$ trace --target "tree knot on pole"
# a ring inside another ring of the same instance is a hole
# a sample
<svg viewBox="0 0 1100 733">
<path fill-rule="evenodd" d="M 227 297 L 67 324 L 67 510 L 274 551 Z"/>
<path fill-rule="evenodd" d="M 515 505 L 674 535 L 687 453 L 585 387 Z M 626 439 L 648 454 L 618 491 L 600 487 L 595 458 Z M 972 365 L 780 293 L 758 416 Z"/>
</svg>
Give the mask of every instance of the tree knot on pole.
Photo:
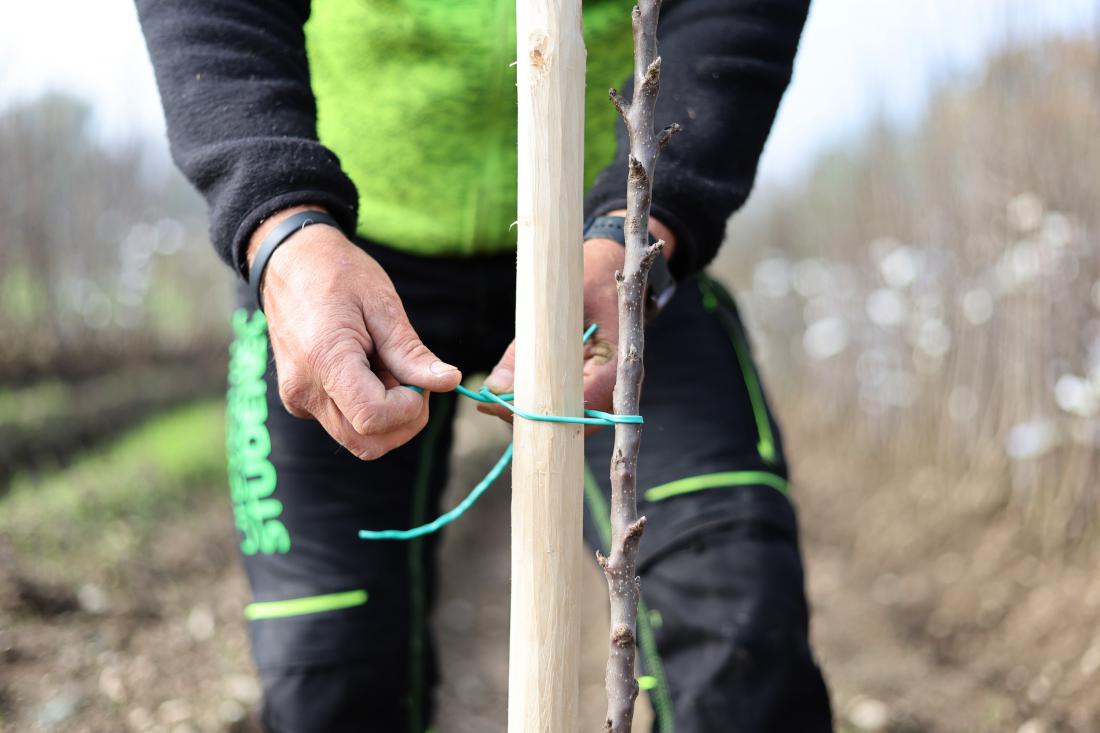
<svg viewBox="0 0 1100 733">
<path fill-rule="evenodd" d="M 528 40 L 529 50 L 528 55 L 531 67 L 537 74 L 541 75 L 548 71 L 550 62 L 550 53 L 551 39 L 547 33 L 543 31 L 533 31 L 530 35 Z"/>
</svg>

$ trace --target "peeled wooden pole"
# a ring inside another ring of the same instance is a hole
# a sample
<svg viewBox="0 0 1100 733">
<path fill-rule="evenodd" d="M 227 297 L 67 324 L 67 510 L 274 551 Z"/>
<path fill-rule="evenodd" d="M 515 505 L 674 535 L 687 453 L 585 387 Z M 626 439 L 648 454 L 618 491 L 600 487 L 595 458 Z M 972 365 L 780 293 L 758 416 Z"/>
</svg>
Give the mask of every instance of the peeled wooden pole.
<svg viewBox="0 0 1100 733">
<path fill-rule="evenodd" d="M 574 416 L 582 414 L 582 239 L 583 131 L 585 51 L 581 31 L 581 0 L 517 0 L 517 72 L 519 137 L 518 239 L 515 398 L 518 407 L 536 413 Z M 582 542 L 583 431 L 579 425 L 514 420 L 512 524 L 512 579 L 509 686 L 509 732 L 514 733 L 574 733 L 578 728 L 580 617 L 577 599 Z"/>
</svg>

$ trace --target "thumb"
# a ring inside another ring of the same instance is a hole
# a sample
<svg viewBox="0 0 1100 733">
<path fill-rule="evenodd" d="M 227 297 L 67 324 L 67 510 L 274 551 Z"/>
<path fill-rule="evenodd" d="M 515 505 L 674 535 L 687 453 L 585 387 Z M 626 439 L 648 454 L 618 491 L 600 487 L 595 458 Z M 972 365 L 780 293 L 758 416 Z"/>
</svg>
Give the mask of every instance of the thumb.
<svg viewBox="0 0 1100 733">
<path fill-rule="evenodd" d="M 515 341 L 512 341 L 499 362 L 494 368 L 484 384 L 493 392 L 499 394 L 513 391 L 514 383 L 515 355 Z"/>
<path fill-rule="evenodd" d="M 390 373 L 402 383 L 417 386 L 433 392 L 444 392 L 453 390 L 461 381 L 461 373 L 456 367 L 441 360 L 429 349 L 423 343 L 410 324 L 406 321 L 394 325 L 387 338 L 380 342 L 377 347 L 378 355 Z"/>
</svg>

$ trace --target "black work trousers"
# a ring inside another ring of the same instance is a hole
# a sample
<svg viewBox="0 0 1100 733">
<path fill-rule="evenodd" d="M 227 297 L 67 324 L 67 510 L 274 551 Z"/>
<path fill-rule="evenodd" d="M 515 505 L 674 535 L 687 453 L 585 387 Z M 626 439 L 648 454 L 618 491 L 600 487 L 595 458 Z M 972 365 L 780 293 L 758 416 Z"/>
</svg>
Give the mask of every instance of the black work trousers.
<svg viewBox="0 0 1100 733">
<path fill-rule="evenodd" d="M 683 282 L 668 306 L 647 328 L 642 406 L 645 428 L 638 478 L 641 511 L 649 519 L 641 547 L 642 607 L 639 614 L 640 686 L 650 694 L 659 733 L 823 733 L 832 730 L 829 696 L 808 644 L 808 615 L 795 514 L 790 502 L 780 435 L 766 401 L 734 303 L 714 281 L 700 275 Z M 255 600 L 246 610 L 255 660 L 265 689 L 263 721 L 272 733 L 335 733 L 367 731 L 424 733 L 432 728 L 431 692 L 437 672 L 427 620 L 433 605 L 438 534 L 407 542 L 359 540 L 359 528 L 403 528 L 421 524 L 439 514 L 451 442 L 455 395 L 432 395 L 430 424 L 416 438 L 377 461 L 361 462 L 337 445 L 316 422 L 293 418 L 279 401 L 263 315 L 254 311 L 242 290 L 231 353 L 227 435 L 231 489 L 243 557 Z M 442 358 L 468 374 L 490 370 L 513 337 L 514 257 L 424 258 L 365 243 L 391 276 L 419 335 Z M 613 431 L 607 429 L 587 438 L 586 539 L 607 552 L 608 465 Z"/>
</svg>

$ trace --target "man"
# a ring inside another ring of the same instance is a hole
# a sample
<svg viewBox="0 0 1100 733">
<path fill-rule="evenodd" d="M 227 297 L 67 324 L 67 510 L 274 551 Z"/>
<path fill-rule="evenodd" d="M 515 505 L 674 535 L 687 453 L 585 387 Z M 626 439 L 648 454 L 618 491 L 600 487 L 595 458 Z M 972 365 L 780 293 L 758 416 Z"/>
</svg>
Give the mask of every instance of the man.
<svg viewBox="0 0 1100 733">
<path fill-rule="evenodd" d="M 408 543 L 360 541 L 357 529 L 415 526 L 434 516 L 445 480 L 456 386 L 462 374 L 492 371 L 487 384 L 500 393 L 511 386 L 516 145 L 514 0 L 239 0 L 137 0 L 161 92 L 174 158 L 210 204 L 212 242 L 242 280 L 230 365 L 228 444 L 234 509 L 255 602 L 247 608 L 253 651 L 265 692 L 263 722 L 272 732 L 427 731 L 431 724 L 434 655 L 425 620 L 432 606 L 437 535 Z M 658 164 L 650 231 L 664 240 L 675 293 L 663 308 L 652 298 L 642 410 L 648 427 L 639 470 L 642 510 L 650 519 L 642 546 L 641 680 L 654 702 L 660 731 L 805 733 L 831 730 L 827 691 L 809 650 L 801 564 L 781 445 L 732 300 L 701 272 L 723 239 L 726 220 L 748 196 L 761 151 L 789 76 L 809 0 L 667 0 L 659 29 L 664 68 L 656 123 L 680 122 L 684 130 Z M 585 318 L 601 327 L 585 355 L 586 406 L 610 410 L 617 335 L 613 273 L 624 261 L 613 215 L 625 207 L 626 141 L 603 90 L 631 76 L 629 1 L 591 0 L 584 7 L 587 48 Z M 604 549 L 611 430 L 589 436 L 586 537 Z M 253 274 L 266 317 L 245 284 Z"/>
</svg>

